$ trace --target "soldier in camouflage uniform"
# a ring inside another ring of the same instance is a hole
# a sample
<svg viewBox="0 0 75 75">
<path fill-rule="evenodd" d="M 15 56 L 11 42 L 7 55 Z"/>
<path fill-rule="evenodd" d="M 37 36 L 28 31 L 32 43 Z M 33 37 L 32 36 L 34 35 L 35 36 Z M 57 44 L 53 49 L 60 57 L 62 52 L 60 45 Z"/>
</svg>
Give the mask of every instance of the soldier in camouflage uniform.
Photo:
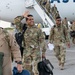
<svg viewBox="0 0 75 75">
<path fill-rule="evenodd" d="M 32 75 L 39 75 L 38 72 L 37 67 L 37 63 L 41 60 L 41 56 L 44 57 L 45 57 L 45 53 L 46 49 L 45 44 L 45 37 L 42 32 L 41 29 L 34 25 L 34 19 L 32 15 L 27 15 L 26 19 L 27 29 L 25 32 L 24 36 L 26 48 L 26 50 L 24 50 L 24 52 L 23 59 L 24 57 L 23 63 L 24 67 L 23 65 L 24 69 L 25 69 L 29 70 L 31 74 Z M 42 55 L 41 53 L 42 50 Z"/>
<path fill-rule="evenodd" d="M 70 44 L 67 30 L 65 26 L 61 24 L 61 18 L 60 17 L 56 17 L 56 25 L 53 26 L 50 32 L 49 41 L 49 42 L 54 44 L 54 51 L 55 55 L 57 58 L 59 62 L 60 69 L 63 70 L 64 68 L 65 58 L 65 54 L 66 50 L 65 43 L 67 43 L 67 44 L 70 48 Z"/>
<path fill-rule="evenodd" d="M 41 5 L 43 8 L 45 10 L 47 2 L 47 0 L 41 0 Z"/>
<path fill-rule="evenodd" d="M 14 23 L 16 26 L 15 31 L 15 35 L 17 32 L 17 34 L 21 35 L 21 34 L 25 34 L 24 33 L 27 28 L 26 24 L 23 24 L 22 21 L 24 18 L 23 14 L 22 16 L 18 16 L 14 19 Z M 20 37 L 17 38 L 20 39 L 22 38 L 23 39 L 22 42 L 21 41 L 17 42 L 19 44 L 21 53 L 21 56 L 23 56 L 23 52 L 24 48 L 25 45 L 23 40 L 24 40 L 23 37 L 23 35 L 22 37 L 18 38 Z M 17 36 L 15 36 L 15 37 L 16 37 Z M 17 39 L 16 38 L 16 40 L 17 40 Z M 19 34 L 19 33 L 20 33 L 20 34 Z"/>
<path fill-rule="evenodd" d="M 23 27 L 24 25 L 21 21 L 24 19 L 23 14 L 22 16 L 18 16 L 15 18 L 14 19 L 14 23 L 16 26 L 17 33 L 18 32 L 22 32 L 23 31 Z"/>
<path fill-rule="evenodd" d="M 57 12 L 58 11 L 56 6 L 55 3 L 51 10 L 52 12 L 52 14 L 53 16 L 55 20 L 56 18 L 55 16 Z"/>
<path fill-rule="evenodd" d="M 46 10 L 46 11 L 50 17 L 51 9 L 51 5 L 49 0 L 47 0 L 47 2 L 45 6 Z"/>
<path fill-rule="evenodd" d="M 69 31 L 75 31 L 75 21 L 73 21 L 71 28 L 70 26 L 71 30 Z M 72 37 L 72 41 L 74 45 L 75 43 L 75 37 Z"/>
<path fill-rule="evenodd" d="M 39 3 L 38 4 L 42 5 L 42 0 L 37 0 L 35 1 Z"/>
<path fill-rule="evenodd" d="M 67 30 L 69 29 L 68 24 L 68 23 L 66 16 L 62 22 L 62 24 L 66 26 Z"/>
<path fill-rule="evenodd" d="M 60 17 L 59 11 L 57 11 L 55 15 L 55 17 Z"/>
<path fill-rule="evenodd" d="M 13 35 L 13 36 L 7 32 L 6 30 L 0 27 L 0 54 L 3 53 L 5 55 L 3 56 L 3 63 L 1 63 L 2 61 L 1 61 L 2 59 L 0 59 L 0 66 L 1 66 L 1 64 L 2 64 L 2 72 L 4 73 L 2 75 L 12 75 L 12 67 L 11 64 L 12 64 L 12 61 L 11 61 L 11 52 L 14 59 L 15 59 L 16 62 L 17 62 L 17 68 L 19 70 L 19 72 L 22 72 L 22 65 L 21 65 L 23 63 L 21 62 L 21 53 L 20 53 L 19 46 L 17 44 Z M 0 70 L 1 70 L 1 67 L 0 67 Z M 1 55 L 0 55 L 1 56 Z M 1 72 L 1 71 L 0 71 Z M 1 74 L 1 73 L 0 74 Z"/>
</svg>

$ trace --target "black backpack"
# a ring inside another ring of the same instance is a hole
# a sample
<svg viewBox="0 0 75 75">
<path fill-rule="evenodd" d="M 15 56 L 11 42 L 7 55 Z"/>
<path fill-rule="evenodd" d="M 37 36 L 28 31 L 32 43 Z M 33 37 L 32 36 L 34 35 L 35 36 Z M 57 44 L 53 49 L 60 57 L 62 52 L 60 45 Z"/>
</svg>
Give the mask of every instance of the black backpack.
<svg viewBox="0 0 75 75">
<path fill-rule="evenodd" d="M 41 4 L 46 5 L 47 1 L 45 1 Z"/>
<path fill-rule="evenodd" d="M 15 38 L 20 48 L 21 54 L 22 57 L 23 55 L 24 46 L 23 48 L 22 46 L 22 42 L 24 39 L 24 34 L 26 30 L 27 29 L 26 24 L 24 24 L 22 32 L 17 33 L 15 34 Z"/>
<path fill-rule="evenodd" d="M 71 37 L 75 37 L 75 31 L 70 31 L 70 35 Z"/>
<path fill-rule="evenodd" d="M 47 59 L 43 59 L 45 60 L 40 61 L 38 64 L 37 68 L 39 72 L 39 75 L 53 75 L 53 70 L 54 68 L 50 61 Z"/>
</svg>

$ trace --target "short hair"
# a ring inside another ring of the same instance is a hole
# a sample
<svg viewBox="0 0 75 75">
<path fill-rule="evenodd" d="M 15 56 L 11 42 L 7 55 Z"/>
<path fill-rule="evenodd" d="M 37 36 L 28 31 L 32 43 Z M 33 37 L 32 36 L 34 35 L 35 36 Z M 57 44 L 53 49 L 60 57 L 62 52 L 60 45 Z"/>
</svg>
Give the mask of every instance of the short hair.
<svg viewBox="0 0 75 75">
<path fill-rule="evenodd" d="M 28 20 L 28 17 L 33 17 L 33 15 L 29 14 L 28 16 L 27 14 L 26 21 Z"/>
<path fill-rule="evenodd" d="M 22 16 L 18 16 L 13 19 L 15 19 L 20 17 Z"/>
<path fill-rule="evenodd" d="M 64 18 L 67 19 L 67 17 Z"/>
<path fill-rule="evenodd" d="M 56 19 L 60 19 L 62 18 L 58 16 L 57 18 L 56 16 Z"/>
</svg>

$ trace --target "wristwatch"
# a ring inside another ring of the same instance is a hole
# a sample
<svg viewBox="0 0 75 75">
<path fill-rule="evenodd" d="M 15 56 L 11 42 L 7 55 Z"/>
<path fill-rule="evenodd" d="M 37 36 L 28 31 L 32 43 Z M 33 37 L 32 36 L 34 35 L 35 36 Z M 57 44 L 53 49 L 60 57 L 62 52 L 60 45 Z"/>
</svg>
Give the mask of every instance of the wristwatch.
<svg viewBox="0 0 75 75">
<path fill-rule="evenodd" d="M 18 64 L 22 64 L 22 61 L 14 61 Z"/>
</svg>

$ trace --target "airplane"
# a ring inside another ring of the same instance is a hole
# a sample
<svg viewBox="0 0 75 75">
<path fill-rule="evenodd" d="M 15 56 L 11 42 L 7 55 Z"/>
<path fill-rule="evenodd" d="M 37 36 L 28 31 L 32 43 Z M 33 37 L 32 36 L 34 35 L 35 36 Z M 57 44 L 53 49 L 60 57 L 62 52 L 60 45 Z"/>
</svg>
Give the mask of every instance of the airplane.
<svg viewBox="0 0 75 75">
<path fill-rule="evenodd" d="M 0 1 L 0 19 L 5 21 L 12 22 L 13 22 L 13 19 L 17 16 L 21 15 L 27 10 L 31 11 L 30 12 L 34 17 L 36 23 L 38 23 L 42 22 L 42 20 L 38 13 L 36 12 L 34 8 L 30 7 L 31 8 L 26 8 L 27 3 L 28 3 L 28 5 L 32 3 L 30 2 L 31 0 L 3 0 L 5 1 L 1 0 Z M 66 1 L 64 0 L 61 1 L 59 0 L 53 0 L 53 3 L 50 4 L 53 6 L 55 4 L 59 12 L 62 17 L 62 18 L 67 17 L 68 20 L 70 21 L 75 20 L 75 7 L 74 9 L 75 5 L 75 1 L 74 3 L 73 0 L 69 0 L 69 1 L 65 3 L 62 1 Z M 61 2 L 59 3 L 58 1 L 59 1 Z M 25 1 L 29 1 L 27 2 Z"/>
<path fill-rule="evenodd" d="M 19 16 L 23 14 L 26 10 L 30 11 L 30 12 L 33 16 L 34 14 L 35 22 L 41 22 L 41 19 L 37 12 L 32 8 L 26 8 L 26 5 L 25 0 L 4 0 L 6 1 L 0 0 L 0 19 L 5 21 L 12 22 L 13 22 L 14 18 L 17 16 Z"/>
<path fill-rule="evenodd" d="M 34 6 L 36 5 L 35 2 L 34 3 L 34 5 L 32 4 L 33 3 L 31 2 L 36 0 L 4 0 L 6 1 L 0 0 L 0 20 L 1 20 L 13 23 L 14 18 L 23 14 L 24 12 L 28 10 L 30 13 L 31 14 L 35 17 L 34 18 L 35 23 L 43 23 L 43 21 L 40 15 L 41 14 L 42 15 L 39 9 L 38 8 L 39 14 L 38 13 L 33 7 Z M 68 17 L 66 18 L 70 21 L 75 20 L 75 7 L 74 9 L 75 5 L 74 4 L 75 2 L 71 1 L 73 0 L 67 0 L 69 1 L 65 3 L 64 1 L 66 0 L 59 1 L 61 0 L 51 0 L 49 0 L 54 2 L 50 4 L 52 5 L 50 6 L 53 6 L 55 4 L 59 12 L 62 19 L 65 17 Z M 41 27 L 44 27 L 42 28 L 41 28 L 43 33 L 46 34 L 44 35 L 48 37 L 50 32 L 51 27 L 48 25 L 49 26 L 45 25 Z M 25 20 L 22 21 L 25 22 Z M 50 22 L 49 20 L 48 22 Z"/>
<path fill-rule="evenodd" d="M 51 0 L 54 2 L 50 4 L 52 4 L 52 6 L 55 4 L 60 14 L 62 19 L 64 19 L 64 17 L 67 17 L 68 21 L 72 21 L 75 20 L 75 7 L 74 9 L 75 5 L 75 0 Z M 58 2 L 59 1 L 61 2 Z"/>
</svg>

